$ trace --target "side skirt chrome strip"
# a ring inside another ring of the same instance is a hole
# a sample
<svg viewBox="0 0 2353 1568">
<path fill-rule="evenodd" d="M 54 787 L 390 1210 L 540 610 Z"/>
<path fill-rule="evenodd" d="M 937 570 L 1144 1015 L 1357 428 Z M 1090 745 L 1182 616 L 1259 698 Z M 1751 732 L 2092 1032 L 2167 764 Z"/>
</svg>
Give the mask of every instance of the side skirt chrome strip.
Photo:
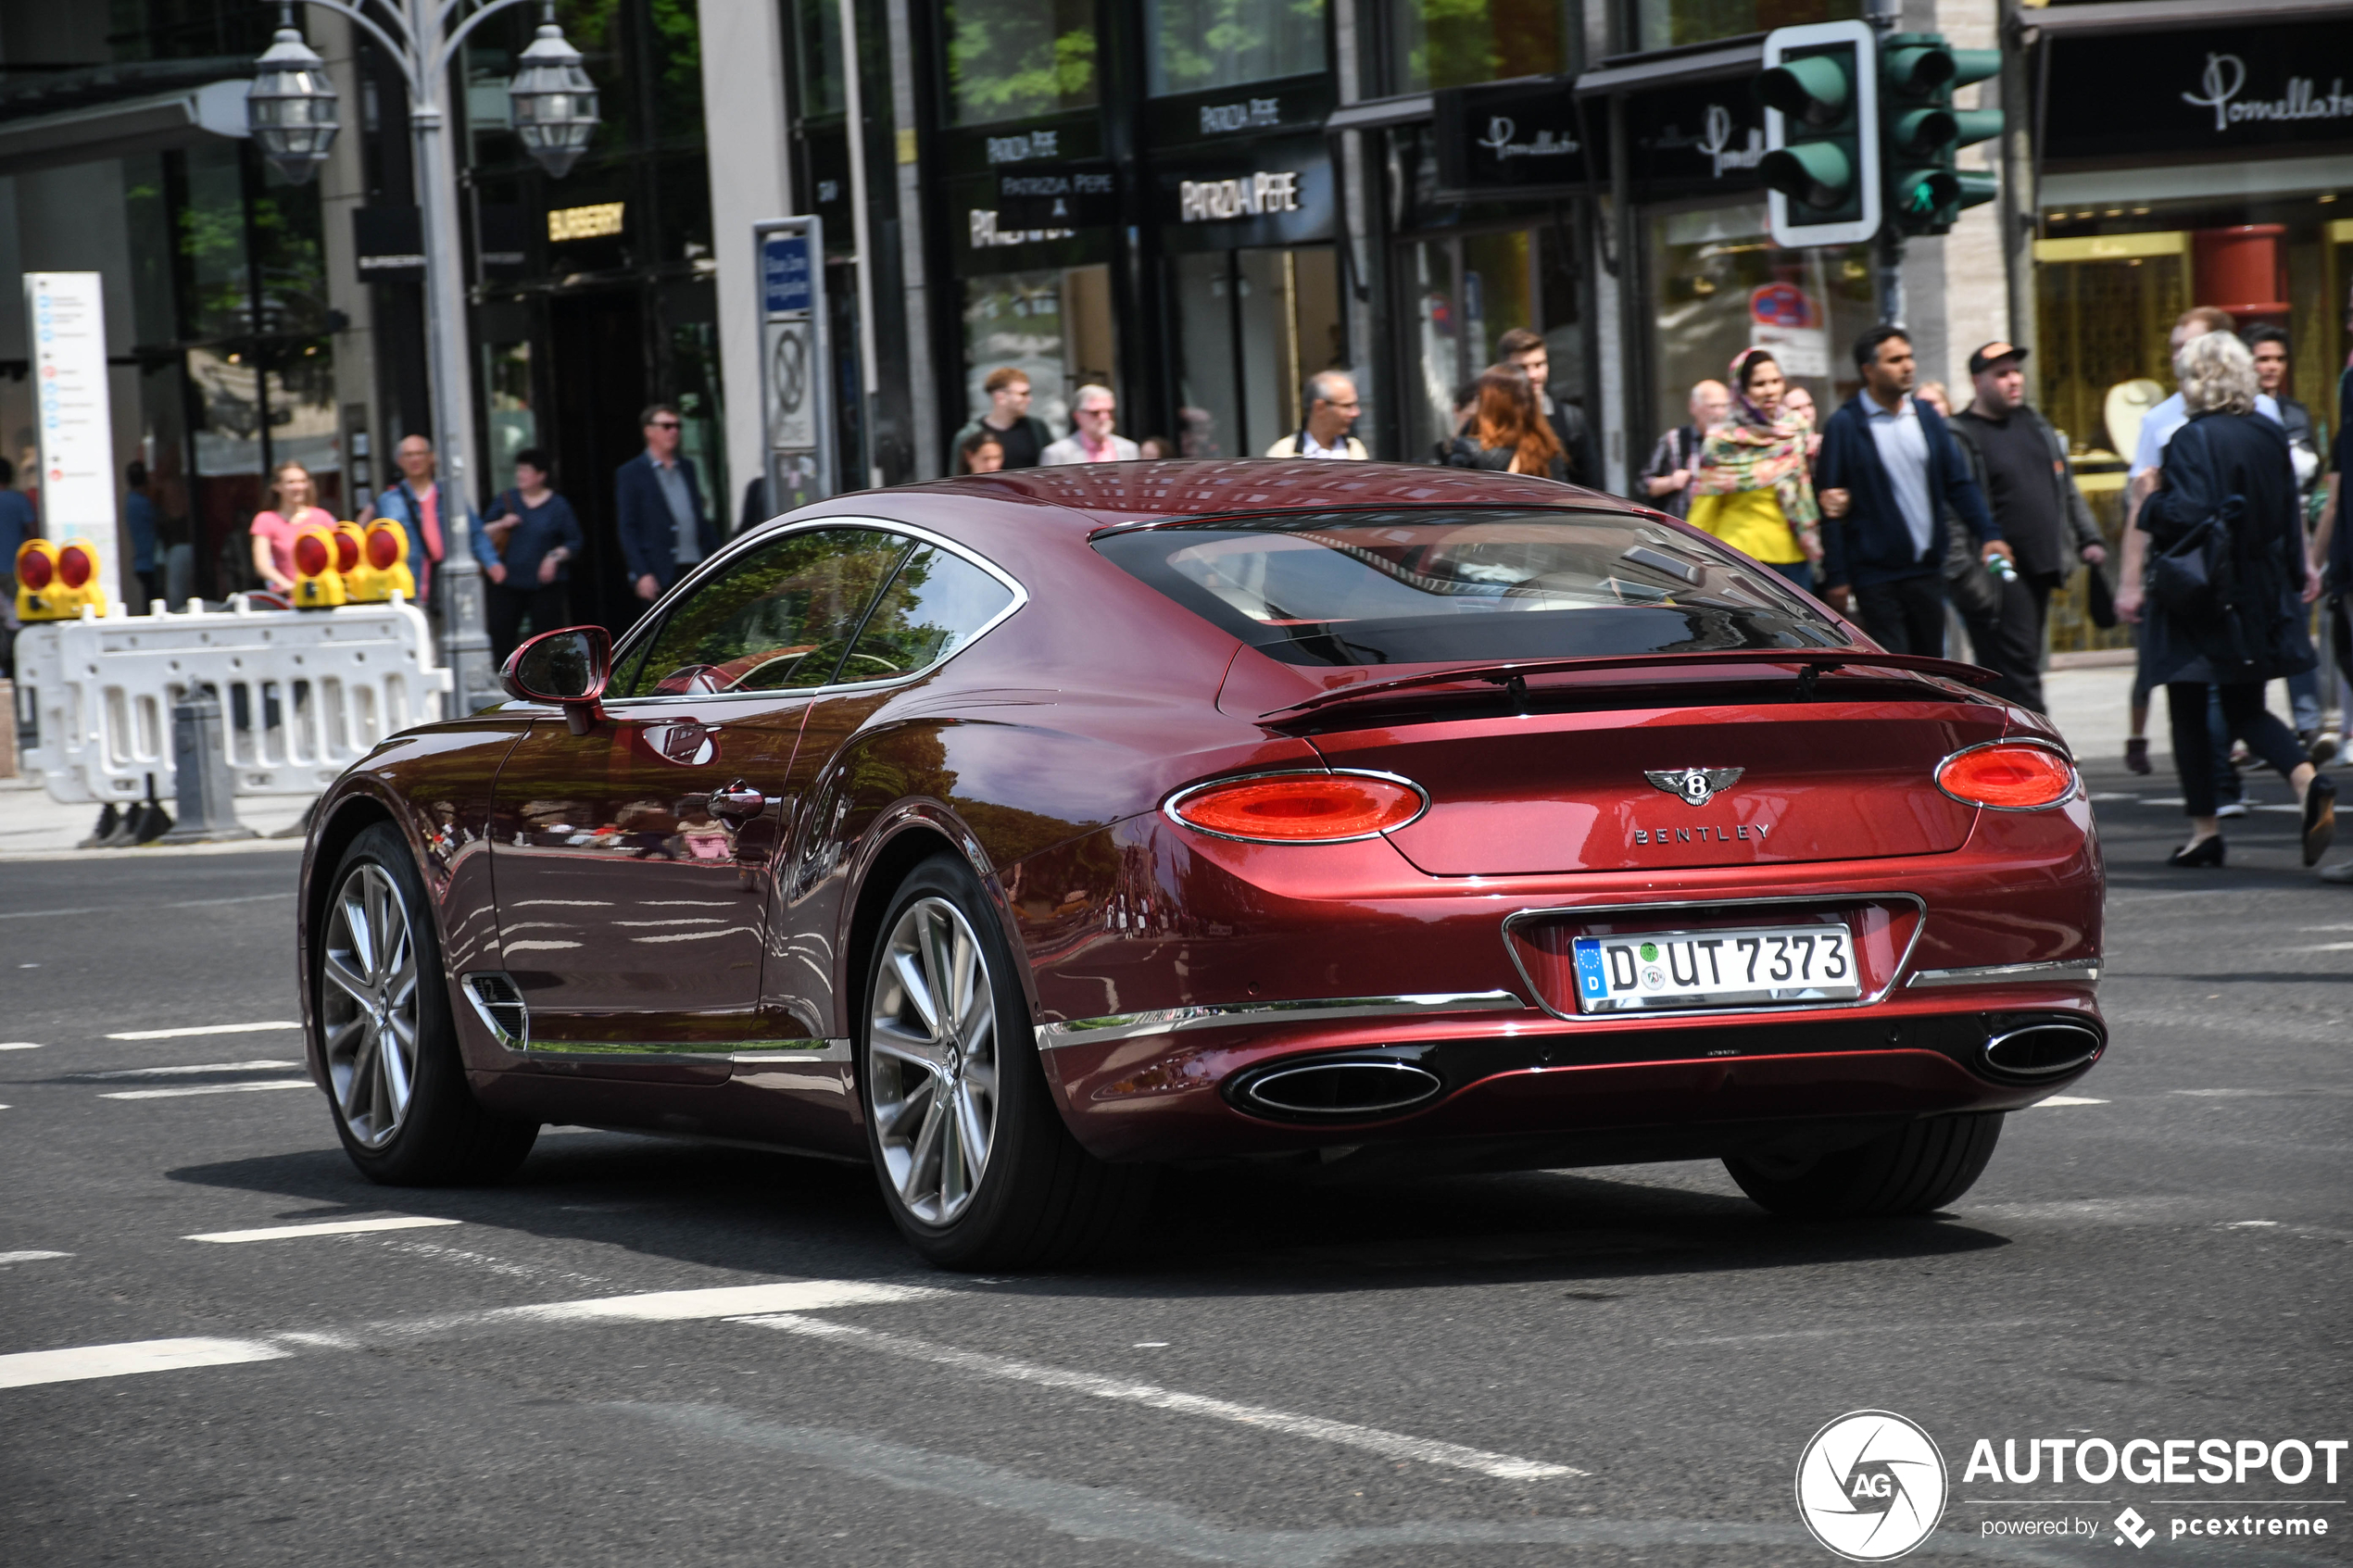
<svg viewBox="0 0 2353 1568">
<path fill-rule="evenodd" d="M 1109 1042 L 1146 1035 L 1258 1023 L 1284 1023 L 1379 1017 L 1416 1017 L 1461 1011 L 1525 1010 L 1528 1005 L 1514 992 L 1498 990 L 1470 993 L 1447 993 L 1298 1000 L 1186 1007 L 1040 1024 L 1035 1028 L 1039 1050 L 1050 1050 L 1082 1042 Z"/>
<path fill-rule="evenodd" d="M 851 1059 L 849 1039 L 782 1038 L 742 1041 L 698 1042 L 659 1041 L 532 1041 L 526 1053 L 530 1059 L 620 1061 L 639 1065 L 709 1063 L 760 1063 L 846 1062 Z"/>
<path fill-rule="evenodd" d="M 1911 987 L 1945 986 L 2031 983 L 2098 982 L 2102 960 L 2090 959 L 1922 971 L 1914 974 L 1906 984 Z"/>
</svg>

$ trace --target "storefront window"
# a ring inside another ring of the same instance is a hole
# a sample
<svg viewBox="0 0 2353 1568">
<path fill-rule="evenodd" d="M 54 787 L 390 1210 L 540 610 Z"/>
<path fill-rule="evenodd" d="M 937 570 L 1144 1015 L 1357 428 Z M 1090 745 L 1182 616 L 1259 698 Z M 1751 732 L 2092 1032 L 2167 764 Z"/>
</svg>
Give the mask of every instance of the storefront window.
<svg viewBox="0 0 2353 1568">
<path fill-rule="evenodd" d="M 537 444 L 537 424 L 533 404 L 530 342 L 485 344 L 481 350 L 484 363 L 483 378 L 489 440 L 488 461 L 491 483 L 507 484 L 515 453 Z"/>
<path fill-rule="evenodd" d="M 1155 96 L 1221 88 L 1321 71 L 1326 68 L 1325 0 L 1147 0 L 1150 91 Z"/>
<path fill-rule="evenodd" d="M 1257 455 L 1300 427 L 1302 383 L 1309 374 L 1347 366 L 1335 252 L 1325 245 L 1205 252 L 1174 258 L 1176 326 L 1179 457 L 1228 458 Z"/>
<path fill-rule="evenodd" d="M 992 406 L 983 383 L 999 368 L 1016 368 L 1028 379 L 1032 391 L 1031 414 L 1044 421 L 1055 438 L 1070 433 L 1070 396 L 1080 384 L 1117 385 L 1108 265 L 1093 265 L 980 276 L 965 282 L 964 342 L 967 417 L 977 417 Z"/>
<path fill-rule="evenodd" d="M 1577 402 L 1585 353 L 1572 246 L 1567 230 L 1549 225 L 1416 240 L 1403 247 L 1397 269 L 1408 339 L 1403 432 L 1407 459 L 1424 458 L 1454 433 L 1456 398 L 1465 386 L 1496 360 L 1503 333 L 1520 327 L 1537 331 L 1546 339 L 1553 395 Z"/>
<path fill-rule="evenodd" d="M 1393 90 L 1403 93 L 1465 85 L 1530 75 L 1555 74 L 1570 69 L 1569 28 L 1575 10 L 1563 0 L 1389 0 Z"/>
<path fill-rule="evenodd" d="M 847 110 L 841 69 L 840 11 L 837 0 L 796 0 L 795 25 L 799 46 L 792 52 L 799 72 L 799 114 L 809 119 L 842 115 Z"/>
<path fill-rule="evenodd" d="M 1092 107 L 1098 102 L 1097 47 L 1091 0 L 956 0 L 947 10 L 949 101 L 951 122 L 961 125 L 984 124 Z"/>
<path fill-rule="evenodd" d="M 1740 36 L 1785 26 L 1858 18 L 1862 13 L 1860 0 L 1637 0 L 1636 20 L 1639 50 L 1653 50 Z"/>
<path fill-rule="evenodd" d="M 1649 224 L 1649 261 L 1655 326 L 1653 429 L 1661 432 L 1686 422 L 1689 390 L 1698 380 L 1725 380 L 1733 358 L 1750 345 L 1770 346 L 1787 377 L 1809 389 L 1823 420 L 1861 385 L 1846 348 L 1877 320 L 1868 245 L 1780 250 L 1768 236 L 1766 208 L 1761 202 L 1657 216 Z"/>
</svg>

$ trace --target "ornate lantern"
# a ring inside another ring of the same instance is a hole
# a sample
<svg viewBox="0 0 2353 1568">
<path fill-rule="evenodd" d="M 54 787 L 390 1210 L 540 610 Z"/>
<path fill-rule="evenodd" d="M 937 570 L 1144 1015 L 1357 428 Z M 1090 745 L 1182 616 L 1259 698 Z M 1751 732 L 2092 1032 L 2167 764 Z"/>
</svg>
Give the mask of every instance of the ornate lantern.
<svg viewBox="0 0 2353 1568">
<path fill-rule="evenodd" d="M 265 157 L 289 180 L 301 184 L 314 178 L 328 154 L 339 128 L 336 94 L 323 62 L 291 24 L 291 6 L 282 7 L 282 23 L 270 48 L 256 61 L 256 74 L 247 97 L 247 124 Z"/>
<path fill-rule="evenodd" d="M 585 150 L 599 121 L 597 90 L 581 66 L 581 55 L 568 44 L 550 15 L 538 29 L 535 41 L 519 57 L 519 69 L 509 84 L 512 124 L 528 152 L 552 178 L 563 178 Z"/>
</svg>

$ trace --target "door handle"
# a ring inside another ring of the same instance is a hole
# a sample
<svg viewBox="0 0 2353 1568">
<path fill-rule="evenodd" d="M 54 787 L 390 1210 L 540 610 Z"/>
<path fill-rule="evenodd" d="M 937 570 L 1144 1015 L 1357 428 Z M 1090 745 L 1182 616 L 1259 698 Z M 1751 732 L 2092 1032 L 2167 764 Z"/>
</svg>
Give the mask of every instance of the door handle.
<svg viewBox="0 0 2353 1568">
<path fill-rule="evenodd" d="M 747 819 L 756 816 L 770 805 L 770 797 L 761 791 L 739 780 L 708 796 L 707 808 L 713 816 Z"/>
</svg>

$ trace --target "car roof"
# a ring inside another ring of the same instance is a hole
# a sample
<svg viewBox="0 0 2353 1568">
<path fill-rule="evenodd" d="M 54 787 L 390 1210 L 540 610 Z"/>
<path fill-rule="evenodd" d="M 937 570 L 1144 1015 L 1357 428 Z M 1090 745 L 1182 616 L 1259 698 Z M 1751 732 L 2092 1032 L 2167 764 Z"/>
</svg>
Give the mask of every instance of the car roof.
<svg viewBox="0 0 2353 1568">
<path fill-rule="evenodd" d="M 1586 506 L 1629 515 L 1638 510 L 1617 497 L 1538 478 L 1436 466 L 1380 462 L 1254 458 L 1251 459 L 1173 459 L 1044 467 L 953 478 L 894 492 L 967 495 L 1059 512 L 1083 523 L 1086 533 L 1196 517 L 1323 509 L 1459 506 Z"/>
</svg>

